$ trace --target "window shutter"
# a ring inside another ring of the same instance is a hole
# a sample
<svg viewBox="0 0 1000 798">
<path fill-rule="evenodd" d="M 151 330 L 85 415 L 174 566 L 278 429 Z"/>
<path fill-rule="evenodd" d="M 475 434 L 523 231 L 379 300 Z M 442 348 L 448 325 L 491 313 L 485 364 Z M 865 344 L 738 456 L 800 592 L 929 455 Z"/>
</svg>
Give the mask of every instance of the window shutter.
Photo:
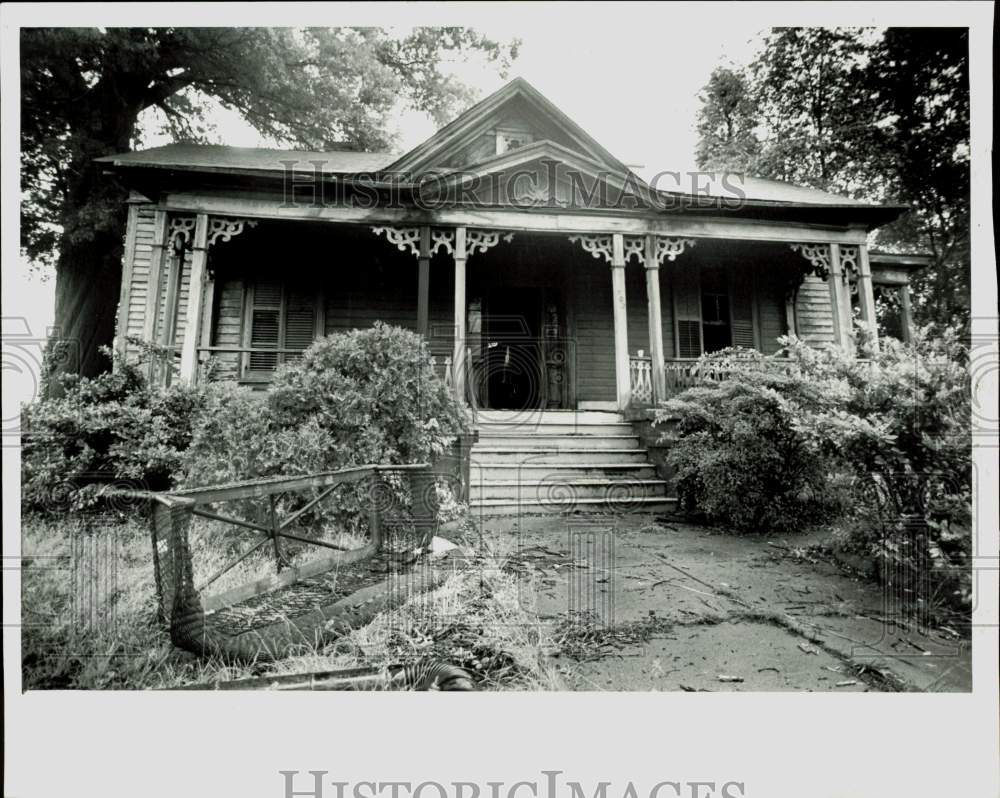
<svg viewBox="0 0 1000 798">
<path fill-rule="evenodd" d="M 701 356 L 702 349 L 700 278 L 697 266 L 685 265 L 674 262 L 672 272 L 672 289 L 678 358 L 695 358 Z"/>
<path fill-rule="evenodd" d="M 281 337 L 281 310 L 282 290 L 281 283 L 277 281 L 258 281 L 253 286 L 250 326 L 250 347 L 255 348 L 279 348 Z M 249 371 L 273 371 L 278 365 L 278 354 L 254 352 L 249 355 Z"/>
<path fill-rule="evenodd" d="M 732 344 L 741 347 L 754 349 L 758 347 L 754 314 L 754 284 L 752 266 L 745 266 L 736 265 L 731 272 L 731 322 Z"/>
<path fill-rule="evenodd" d="M 316 327 L 316 297 L 301 290 L 290 290 L 287 295 L 284 348 L 303 351 L 311 345 L 315 337 Z M 283 360 L 288 361 L 299 359 L 300 355 L 288 354 Z"/>
</svg>

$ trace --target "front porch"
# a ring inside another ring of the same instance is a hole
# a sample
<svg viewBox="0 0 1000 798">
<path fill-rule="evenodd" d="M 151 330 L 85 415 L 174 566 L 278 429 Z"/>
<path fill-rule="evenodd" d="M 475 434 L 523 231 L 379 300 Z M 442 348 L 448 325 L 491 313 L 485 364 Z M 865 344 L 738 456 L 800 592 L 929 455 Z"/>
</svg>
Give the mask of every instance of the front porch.
<svg viewBox="0 0 1000 798">
<path fill-rule="evenodd" d="M 488 227 L 490 213 L 480 213 L 482 226 L 447 224 L 392 225 L 283 217 L 279 212 L 257 217 L 178 211 L 133 204 L 116 347 L 123 353 L 137 351 L 135 340 L 145 341 L 163 355 L 150 373 L 154 381 L 228 379 L 265 389 L 278 365 L 298 356 L 315 338 L 381 321 L 413 329 L 425 337 L 442 373 L 463 401 L 477 409 L 617 410 L 656 403 L 691 384 L 691 367 L 702 353 L 734 345 L 775 354 L 778 337 L 790 331 L 812 342 L 850 347 L 852 304 L 866 321 L 874 319 L 874 282 L 865 244 L 789 240 L 794 228 L 748 227 L 748 237 L 733 237 L 732 224 L 701 224 L 697 235 L 665 235 L 661 232 L 582 232 L 557 215 L 547 227 Z M 583 217 L 586 229 L 621 227 L 622 219 Z"/>
</svg>

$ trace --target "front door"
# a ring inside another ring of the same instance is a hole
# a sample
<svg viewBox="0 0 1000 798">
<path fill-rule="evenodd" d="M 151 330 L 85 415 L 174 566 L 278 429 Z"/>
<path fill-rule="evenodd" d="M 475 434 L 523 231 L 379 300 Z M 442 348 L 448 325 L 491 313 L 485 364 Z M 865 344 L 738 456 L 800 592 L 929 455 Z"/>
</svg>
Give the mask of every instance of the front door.
<svg viewBox="0 0 1000 798">
<path fill-rule="evenodd" d="M 494 287 L 485 298 L 483 313 L 482 360 L 483 373 L 480 383 L 485 389 L 486 406 L 490 408 L 518 410 L 544 407 L 546 391 L 544 361 L 541 340 L 543 317 L 543 291 L 539 288 L 520 288 Z"/>
</svg>

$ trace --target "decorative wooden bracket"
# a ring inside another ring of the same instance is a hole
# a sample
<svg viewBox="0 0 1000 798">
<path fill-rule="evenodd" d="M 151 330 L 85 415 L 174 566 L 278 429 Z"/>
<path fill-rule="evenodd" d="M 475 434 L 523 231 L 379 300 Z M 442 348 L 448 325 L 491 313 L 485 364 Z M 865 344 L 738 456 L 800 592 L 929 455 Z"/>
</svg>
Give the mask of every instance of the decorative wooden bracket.
<svg viewBox="0 0 1000 798">
<path fill-rule="evenodd" d="M 859 247 L 848 245 L 840 245 L 840 261 L 842 272 L 842 277 L 844 284 L 848 286 L 852 295 L 856 295 L 858 291 L 858 280 L 860 276 L 859 259 Z"/>
<path fill-rule="evenodd" d="M 627 264 L 631 257 L 635 256 L 639 264 L 645 264 L 645 241 L 644 237 L 638 236 L 624 236 L 623 241 L 624 259 Z"/>
<path fill-rule="evenodd" d="M 211 217 L 209 221 L 209 228 L 207 242 L 209 248 L 218 241 L 230 241 L 234 236 L 242 234 L 245 228 L 251 228 L 256 227 L 258 223 L 256 220 L 239 218 L 232 219 L 228 218 Z"/>
<path fill-rule="evenodd" d="M 689 247 L 695 245 L 695 240 L 690 238 L 655 236 L 655 250 L 656 266 L 662 265 L 665 260 L 673 261 Z M 639 264 L 646 264 L 645 241 L 645 236 L 623 236 L 624 261 L 627 263 L 633 256 Z M 595 239 L 607 239 L 606 255 L 601 241 L 590 243 L 583 241 L 584 249 L 597 257 L 604 256 L 610 263 L 611 253 L 611 238 L 600 236 L 574 236 L 569 239 L 573 241 L 590 238 Z"/>
<path fill-rule="evenodd" d="M 170 218 L 167 239 L 169 249 L 176 253 L 180 252 L 193 241 L 196 223 L 196 216 L 176 216 L 172 215 Z"/>
<path fill-rule="evenodd" d="M 394 244 L 400 251 L 405 252 L 408 250 L 415 256 L 419 256 L 420 252 L 420 227 L 410 227 L 400 228 L 389 226 L 376 226 L 371 228 L 372 232 L 377 235 L 385 235 L 390 244 Z"/>
<path fill-rule="evenodd" d="M 432 256 L 439 248 L 443 249 L 446 254 L 453 254 L 454 250 L 455 234 L 454 230 L 432 230 L 430 234 L 431 238 L 431 242 L 429 252 Z"/>
<path fill-rule="evenodd" d="M 792 250 L 800 252 L 804 258 L 809 261 L 813 273 L 821 279 L 826 280 L 830 271 L 830 248 L 828 244 L 794 243 L 789 245 Z"/>
<path fill-rule="evenodd" d="M 658 264 L 662 264 L 665 259 L 673 261 L 684 252 L 685 248 L 695 244 L 695 239 L 675 237 L 666 237 L 656 236 L 656 257 Z"/>
<path fill-rule="evenodd" d="M 500 231 L 494 230 L 486 230 L 468 229 L 466 235 L 466 247 L 467 255 L 470 256 L 477 252 L 485 252 L 489 249 L 495 246 L 502 240 L 508 243 L 513 239 L 513 232 L 509 232 L 505 234 Z"/>
<path fill-rule="evenodd" d="M 591 254 L 594 258 L 603 259 L 608 263 L 612 262 L 612 235 L 575 235 L 569 237 L 569 241 L 573 243 L 579 243 L 585 251 Z"/>
</svg>

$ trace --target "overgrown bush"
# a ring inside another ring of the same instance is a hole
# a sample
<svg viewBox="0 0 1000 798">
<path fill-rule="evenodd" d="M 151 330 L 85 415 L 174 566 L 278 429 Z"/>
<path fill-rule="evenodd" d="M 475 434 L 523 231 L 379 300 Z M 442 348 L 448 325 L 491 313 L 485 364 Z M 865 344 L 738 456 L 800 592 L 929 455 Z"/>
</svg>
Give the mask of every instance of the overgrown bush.
<svg viewBox="0 0 1000 798">
<path fill-rule="evenodd" d="M 22 507 L 29 511 L 61 511 L 94 505 L 100 486 L 114 481 L 153 491 L 174 486 L 181 466 L 181 455 L 191 441 L 193 425 L 205 405 L 205 389 L 176 385 L 165 391 L 150 388 L 137 365 L 121 361 L 114 370 L 91 379 L 68 374 L 58 377 L 58 388 L 22 410 Z"/>
<path fill-rule="evenodd" d="M 662 440 L 671 444 L 666 460 L 675 472 L 676 488 L 682 509 L 692 516 L 742 532 L 763 531 L 793 531 L 829 515 L 837 509 L 838 496 L 825 490 L 827 463 L 819 455 L 818 446 L 796 430 L 793 421 L 798 405 L 832 402 L 833 397 L 822 393 L 808 380 L 790 370 L 772 368 L 769 360 L 759 353 L 735 349 L 705 357 L 700 367 L 726 371 L 731 377 L 721 382 L 706 381 L 660 406 L 656 423 L 670 425 Z"/>
<path fill-rule="evenodd" d="M 702 358 L 700 373 L 727 377 L 692 389 L 663 405 L 658 414 L 660 424 L 674 418 L 675 429 L 665 435 L 675 443 L 667 459 L 677 470 L 679 494 L 684 508 L 737 530 L 797 529 L 838 508 L 856 546 L 880 559 L 883 574 L 894 573 L 914 584 L 930 579 L 953 602 L 968 606 L 971 511 L 971 392 L 967 351 L 954 328 L 935 335 L 931 329 L 919 330 L 910 344 L 886 338 L 877 352 L 859 328 L 863 356 L 855 359 L 834 348 L 813 348 L 791 336 L 780 340 L 784 349 L 779 358 L 731 349 Z M 846 476 L 854 486 L 847 496 L 842 488 Z"/>
<path fill-rule="evenodd" d="M 231 387 L 214 391 L 185 460 L 185 485 L 194 486 L 251 478 L 330 470 L 369 464 L 402 464 L 430 461 L 442 453 L 466 425 L 460 405 L 435 372 L 425 341 L 413 332 L 379 323 L 371 328 L 333 335 L 316 341 L 300 358 L 279 368 L 268 392 L 262 395 Z M 326 521 L 335 518 L 342 527 L 352 531 L 364 508 L 362 496 L 344 493 L 327 503 Z"/>
</svg>

